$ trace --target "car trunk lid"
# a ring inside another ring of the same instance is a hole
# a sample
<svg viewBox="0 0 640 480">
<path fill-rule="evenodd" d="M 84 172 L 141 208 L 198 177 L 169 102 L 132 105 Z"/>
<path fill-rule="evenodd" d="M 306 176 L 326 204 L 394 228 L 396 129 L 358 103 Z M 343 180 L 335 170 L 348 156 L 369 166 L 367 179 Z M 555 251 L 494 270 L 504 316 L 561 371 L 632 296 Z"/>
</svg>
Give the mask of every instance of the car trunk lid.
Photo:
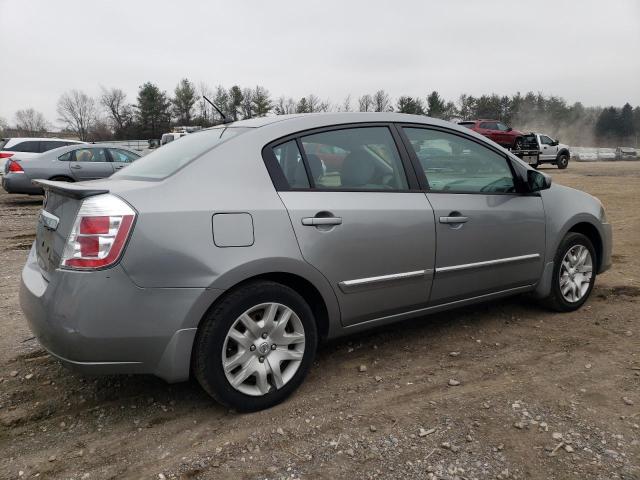
<svg viewBox="0 0 640 480">
<path fill-rule="evenodd" d="M 39 215 L 37 224 L 35 244 L 38 264 L 44 278 L 49 280 L 51 275 L 59 265 L 69 235 L 72 229 L 83 199 L 94 195 L 107 194 L 109 190 L 95 186 L 43 180 L 34 180 L 34 184 L 43 188 L 45 193 L 43 208 Z"/>
</svg>

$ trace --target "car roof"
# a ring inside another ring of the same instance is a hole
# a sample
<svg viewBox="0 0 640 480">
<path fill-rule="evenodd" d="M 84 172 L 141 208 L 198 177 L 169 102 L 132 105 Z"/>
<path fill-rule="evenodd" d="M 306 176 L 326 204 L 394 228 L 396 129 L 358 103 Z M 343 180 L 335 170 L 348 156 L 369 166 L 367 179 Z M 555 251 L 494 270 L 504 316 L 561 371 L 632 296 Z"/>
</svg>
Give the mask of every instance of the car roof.
<svg viewBox="0 0 640 480">
<path fill-rule="evenodd" d="M 45 152 L 41 153 L 39 158 L 45 158 L 50 155 L 54 156 L 58 156 L 71 151 L 83 148 L 108 148 L 125 150 L 138 156 L 141 156 L 141 154 L 129 148 L 122 146 L 114 144 L 102 143 L 97 144 L 95 143 L 76 143 L 76 144 L 64 146 L 52 149 Z"/>
<path fill-rule="evenodd" d="M 4 137 L 3 140 L 15 142 L 30 141 L 59 141 L 79 143 L 85 143 L 80 141 L 76 140 L 60 138 L 56 137 Z"/>
</svg>

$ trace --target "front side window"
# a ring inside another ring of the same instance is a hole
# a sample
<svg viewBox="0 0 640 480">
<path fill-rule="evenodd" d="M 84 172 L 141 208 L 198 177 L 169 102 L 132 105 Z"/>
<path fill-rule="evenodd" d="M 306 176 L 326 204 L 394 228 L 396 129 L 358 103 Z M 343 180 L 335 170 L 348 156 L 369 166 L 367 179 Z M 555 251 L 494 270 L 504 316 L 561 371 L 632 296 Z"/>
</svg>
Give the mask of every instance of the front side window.
<svg viewBox="0 0 640 480">
<path fill-rule="evenodd" d="M 506 125 L 500 122 L 499 121 L 496 125 L 496 128 L 501 131 L 508 131 L 509 129 L 510 128 Z"/>
<path fill-rule="evenodd" d="M 73 152 L 71 151 L 69 152 L 67 152 L 58 157 L 58 160 L 63 161 L 69 161 L 73 158 L 72 157 Z"/>
<path fill-rule="evenodd" d="M 547 145 L 551 145 L 553 142 L 553 140 L 547 136 L 543 135 L 540 136 L 541 143 Z"/>
<path fill-rule="evenodd" d="M 301 137 L 301 141 L 315 188 L 323 190 L 405 190 L 409 187 L 397 148 L 390 130 L 386 127 L 361 127 L 328 131 Z"/>
<path fill-rule="evenodd" d="M 480 144 L 459 136 L 440 131 L 421 128 L 412 128 L 406 127 L 404 130 L 424 172 L 431 191 L 438 192 L 465 193 L 509 193 L 516 192 L 512 173 L 506 158 Z"/>
<path fill-rule="evenodd" d="M 75 161 L 80 162 L 109 162 L 105 148 L 82 148 L 74 151 Z"/>
</svg>

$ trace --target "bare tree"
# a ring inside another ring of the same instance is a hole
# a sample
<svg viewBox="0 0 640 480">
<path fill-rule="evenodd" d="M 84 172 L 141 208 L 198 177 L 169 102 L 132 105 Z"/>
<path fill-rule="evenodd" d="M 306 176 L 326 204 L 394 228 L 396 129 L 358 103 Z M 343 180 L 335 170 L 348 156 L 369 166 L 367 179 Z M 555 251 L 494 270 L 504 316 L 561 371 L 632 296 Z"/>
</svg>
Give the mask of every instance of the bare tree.
<svg viewBox="0 0 640 480">
<path fill-rule="evenodd" d="M 313 94 L 309 94 L 306 99 L 308 106 L 308 113 L 319 112 L 326 112 L 330 110 L 331 106 L 329 100 L 321 101 L 317 96 Z"/>
<path fill-rule="evenodd" d="M 346 112 L 350 112 L 352 111 L 351 104 L 351 96 L 352 95 L 348 94 L 343 101 L 342 106 L 342 111 Z"/>
<path fill-rule="evenodd" d="M 60 117 L 59 120 L 65 124 L 68 128 L 77 134 L 82 141 L 86 141 L 89 133 L 96 121 L 97 110 L 95 100 L 83 92 L 75 89 L 62 94 L 58 102 L 57 111 Z"/>
<path fill-rule="evenodd" d="M 7 128 L 8 130 L 8 124 L 4 118 L 2 117 L 0 117 L 0 132 L 4 132 Z"/>
<path fill-rule="evenodd" d="M 102 91 L 99 101 L 106 112 L 108 117 L 108 121 L 110 125 L 117 137 L 122 136 L 133 122 L 133 108 L 128 104 L 125 92 L 118 88 L 109 88 L 101 87 Z"/>
<path fill-rule="evenodd" d="M 249 88 L 243 88 L 242 91 L 242 101 L 240 107 L 242 114 L 242 119 L 248 119 L 254 117 L 253 96 L 253 91 Z"/>
<path fill-rule="evenodd" d="M 362 112 L 367 112 L 372 111 L 373 107 L 373 99 L 371 95 L 367 94 L 364 95 L 360 97 L 359 97 L 358 101 L 359 111 Z"/>
<path fill-rule="evenodd" d="M 373 107 L 375 112 L 382 112 L 391 111 L 392 109 L 391 101 L 389 95 L 385 91 L 381 89 L 376 92 L 373 96 Z"/>
<path fill-rule="evenodd" d="M 34 136 L 39 133 L 46 131 L 48 127 L 48 125 L 42 113 L 32 108 L 26 108 L 28 109 L 18 110 L 15 115 L 16 119 L 16 129 L 22 132 L 26 136 Z"/>
<path fill-rule="evenodd" d="M 215 93 L 205 82 L 200 82 L 198 86 L 198 93 L 199 99 L 198 103 L 199 119 L 203 125 L 201 126 L 208 126 L 213 124 L 214 116 L 213 108 L 210 105 L 203 97 L 207 97 L 209 99 L 213 101 Z"/>
<path fill-rule="evenodd" d="M 288 98 L 282 96 L 277 99 L 274 109 L 274 111 L 277 115 L 294 114 L 297 110 L 297 104 L 294 99 L 290 97 Z"/>
</svg>

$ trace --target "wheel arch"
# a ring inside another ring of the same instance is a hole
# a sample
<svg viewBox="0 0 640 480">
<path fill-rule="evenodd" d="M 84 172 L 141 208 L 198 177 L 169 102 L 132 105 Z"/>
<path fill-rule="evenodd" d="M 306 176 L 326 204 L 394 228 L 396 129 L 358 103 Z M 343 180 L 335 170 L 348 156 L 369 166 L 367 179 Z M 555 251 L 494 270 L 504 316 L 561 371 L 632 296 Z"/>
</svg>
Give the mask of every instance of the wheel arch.
<svg viewBox="0 0 640 480">
<path fill-rule="evenodd" d="M 582 221 L 575 224 L 566 232 L 569 233 L 574 232 L 583 234 L 590 240 L 594 247 L 596 255 L 596 271 L 599 272 L 602 266 L 603 254 L 603 242 L 602 237 L 597 227 L 591 223 L 586 221 Z"/>
<path fill-rule="evenodd" d="M 562 155 L 566 154 L 569 159 L 571 158 L 570 151 L 566 148 L 562 148 L 564 149 L 559 150 L 557 154 L 556 159 L 557 159 Z"/>
</svg>

